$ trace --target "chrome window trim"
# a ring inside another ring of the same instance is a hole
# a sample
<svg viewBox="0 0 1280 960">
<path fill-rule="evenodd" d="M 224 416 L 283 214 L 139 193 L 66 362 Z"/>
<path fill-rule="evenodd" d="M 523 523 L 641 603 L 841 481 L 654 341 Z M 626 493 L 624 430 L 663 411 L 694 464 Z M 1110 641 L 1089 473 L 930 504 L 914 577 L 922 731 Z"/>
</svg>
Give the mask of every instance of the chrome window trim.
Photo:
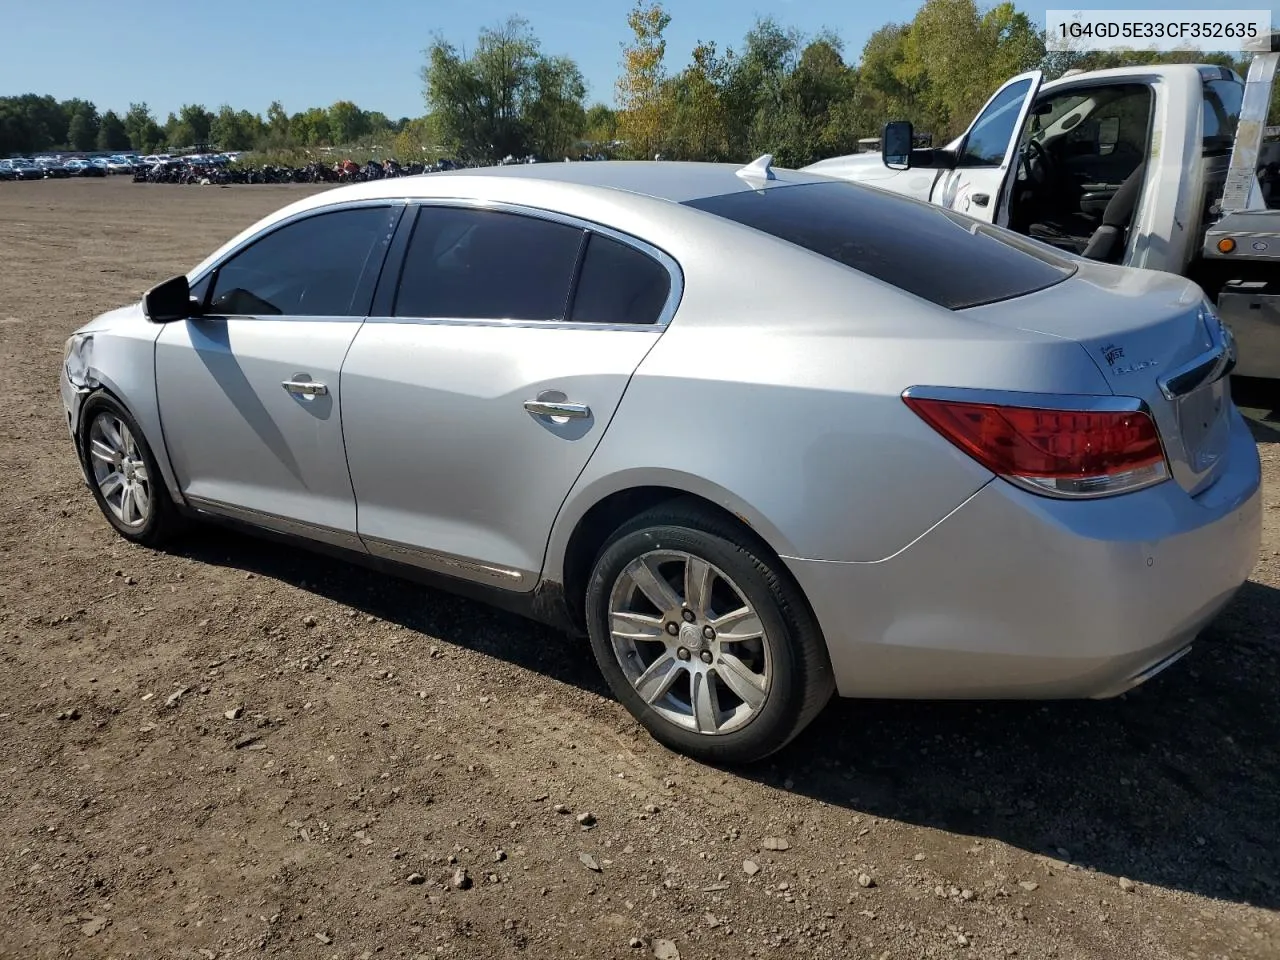
<svg viewBox="0 0 1280 960">
<path fill-rule="evenodd" d="M 316 216 L 353 209 L 384 206 L 390 208 L 407 205 L 412 201 L 402 197 L 389 197 L 344 201 L 306 209 L 275 221 L 252 234 L 203 270 L 188 275 L 189 286 L 194 287 L 218 270 L 230 260 L 261 239 L 285 227 Z M 255 315 L 238 315 L 225 316 L 248 317 L 256 319 L 266 319 Z M 345 320 L 362 320 L 363 316 L 341 318 Z"/>
<path fill-rule="evenodd" d="M 624 244 L 657 261 L 666 269 L 670 279 L 670 289 L 662 311 L 654 322 L 646 324 L 598 323 L 560 319 L 532 320 L 501 318 L 465 318 L 398 316 L 370 316 L 366 322 L 417 325 L 464 325 L 643 332 L 666 329 L 677 311 L 684 292 L 683 270 L 675 259 L 659 247 L 632 235 L 590 220 L 552 210 L 504 201 L 495 201 L 476 198 L 432 197 L 408 199 L 407 204 L 418 207 L 443 207 L 500 212 L 531 217 L 599 234 Z"/>
</svg>

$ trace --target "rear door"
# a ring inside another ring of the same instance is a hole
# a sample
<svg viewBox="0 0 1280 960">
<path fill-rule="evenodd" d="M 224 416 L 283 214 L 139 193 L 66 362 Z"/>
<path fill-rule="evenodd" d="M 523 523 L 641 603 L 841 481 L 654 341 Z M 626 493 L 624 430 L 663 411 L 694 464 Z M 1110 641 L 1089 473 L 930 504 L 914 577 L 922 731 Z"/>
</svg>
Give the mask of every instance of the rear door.
<svg viewBox="0 0 1280 960">
<path fill-rule="evenodd" d="M 956 167 L 944 173 L 934 189 L 934 201 L 953 210 L 981 220 L 1003 224 L 1007 221 L 1008 198 L 1016 175 L 1019 136 L 1041 84 L 1043 74 L 1038 70 L 1022 74 L 1010 80 L 995 93 L 979 113 L 964 136 L 959 152 Z"/>
<path fill-rule="evenodd" d="M 553 519 L 608 425 L 633 372 L 664 330 L 679 295 L 679 270 L 666 256 L 642 243 L 531 210 L 423 204 L 412 224 L 399 280 L 379 287 L 373 314 L 355 338 L 342 371 L 343 421 L 361 539 L 371 553 L 457 576 L 523 591 L 535 587 Z"/>
<path fill-rule="evenodd" d="M 347 547 L 360 547 L 355 531 L 355 505 L 342 438 L 339 374 L 344 357 L 364 318 L 394 223 L 403 209 L 383 203 L 314 214 L 283 225 L 229 256 L 197 290 L 208 305 L 206 315 L 164 325 L 156 344 L 156 385 L 167 451 L 184 495 L 197 508 Z"/>
</svg>

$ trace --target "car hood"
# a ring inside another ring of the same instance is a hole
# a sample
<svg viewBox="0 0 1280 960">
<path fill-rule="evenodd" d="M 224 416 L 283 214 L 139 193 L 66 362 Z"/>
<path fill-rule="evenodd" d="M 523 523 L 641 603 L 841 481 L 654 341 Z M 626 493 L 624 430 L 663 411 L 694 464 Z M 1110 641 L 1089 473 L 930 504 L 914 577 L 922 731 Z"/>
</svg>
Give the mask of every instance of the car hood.
<svg viewBox="0 0 1280 960">
<path fill-rule="evenodd" d="M 806 172 L 861 181 L 892 178 L 903 172 L 885 166 L 880 153 L 876 152 L 834 157 L 816 162 L 800 169 Z"/>
<path fill-rule="evenodd" d="M 114 309 L 101 314 L 79 329 L 77 333 L 101 333 L 117 331 L 129 328 L 136 329 L 149 323 L 144 315 L 141 299 L 135 303 Z"/>
</svg>

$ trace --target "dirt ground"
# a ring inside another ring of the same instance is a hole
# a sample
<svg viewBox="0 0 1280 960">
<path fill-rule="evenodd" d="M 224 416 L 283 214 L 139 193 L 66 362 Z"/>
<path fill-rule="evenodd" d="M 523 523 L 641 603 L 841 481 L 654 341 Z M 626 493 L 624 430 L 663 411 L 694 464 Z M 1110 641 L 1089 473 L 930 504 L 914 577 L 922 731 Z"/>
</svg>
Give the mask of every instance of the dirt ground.
<svg viewBox="0 0 1280 960">
<path fill-rule="evenodd" d="M 232 233 L 311 188 L 146 186 L 113 180 L 0 184 L 0 460 L 10 478 L 0 502 L 0 958 L 495 957 L 1171 958 L 1280 958 L 1280 550 L 1278 448 L 1265 409 L 1254 409 L 1267 475 L 1267 535 L 1254 579 L 1181 665 L 1117 701 L 1037 704 L 835 702 L 794 745 L 759 769 L 730 773 L 701 766 L 658 748 L 607 694 L 585 646 L 486 607 L 244 536 L 203 530 L 165 554 L 132 547 L 111 532 L 80 481 L 55 390 L 64 337 L 96 313 L 136 298 L 146 286 L 191 266 Z"/>
</svg>

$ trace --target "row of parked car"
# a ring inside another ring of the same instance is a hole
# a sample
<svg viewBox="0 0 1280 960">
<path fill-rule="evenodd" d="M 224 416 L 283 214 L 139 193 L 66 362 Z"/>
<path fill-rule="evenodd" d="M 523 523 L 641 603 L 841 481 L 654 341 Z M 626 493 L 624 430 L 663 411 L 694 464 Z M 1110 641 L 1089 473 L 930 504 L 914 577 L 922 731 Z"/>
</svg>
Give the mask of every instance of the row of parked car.
<svg viewBox="0 0 1280 960">
<path fill-rule="evenodd" d="M 140 156 L 119 154 L 105 157 L 81 158 L 64 158 L 57 155 L 0 159 L 0 180 L 28 180 L 79 177 L 104 177 L 111 174 L 134 174 L 139 171 L 146 171 L 176 159 L 169 154 Z M 198 160 L 206 164 L 225 164 L 237 158 L 232 153 L 181 158 L 186 161 Z"/>
</svg>

